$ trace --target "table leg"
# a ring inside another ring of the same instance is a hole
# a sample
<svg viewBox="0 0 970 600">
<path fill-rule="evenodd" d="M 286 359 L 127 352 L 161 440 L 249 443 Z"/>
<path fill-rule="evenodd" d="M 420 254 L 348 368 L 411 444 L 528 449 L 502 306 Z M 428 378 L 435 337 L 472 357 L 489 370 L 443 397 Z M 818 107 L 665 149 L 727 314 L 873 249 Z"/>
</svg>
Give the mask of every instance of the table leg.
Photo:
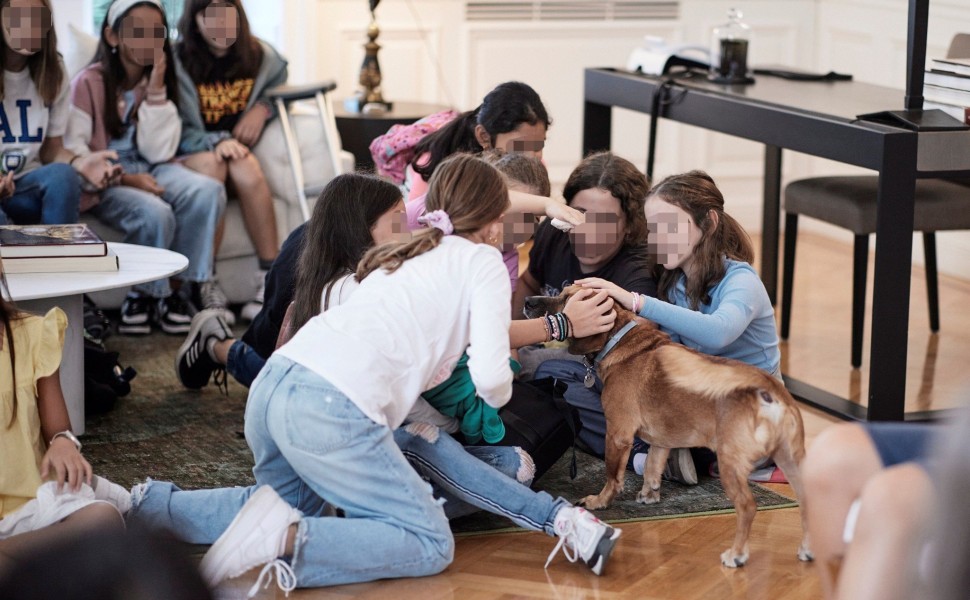
<svg viewBox="0 0 970 600">
<path fill-rule="evenodd" d="M 776 305 L 778 262 L 779 234 L 780 203 L 782 160 L 782 148 L 771 145 L 766 145 L 764 175 L 761 271 L 761 278 L 766 289 L 772 305 Z"/>
<path fill-rule="evenodd" d="M 904 420 L 913 231 L 916 160 L 916 134 L 903 136 L 895 136 L 888 138 L 879 179 L 870 361 L 868 411 L 868 419 L 873 421 Z"/>
<path fill-rule="evenodd" d="M 60 369 L 61 384 L 73 432 L 77 435 L 82 435 L 85 430 L 84 405 L 84 364 L 83 341 L 83 307 L 82 294 L 54 298 L 30 300 L 18 302 L 19 307 L 29 312 L 42 315 L 56 306 L 64 311 L 68 320 L 68 326 L 66 331 Z"/>
</svg>

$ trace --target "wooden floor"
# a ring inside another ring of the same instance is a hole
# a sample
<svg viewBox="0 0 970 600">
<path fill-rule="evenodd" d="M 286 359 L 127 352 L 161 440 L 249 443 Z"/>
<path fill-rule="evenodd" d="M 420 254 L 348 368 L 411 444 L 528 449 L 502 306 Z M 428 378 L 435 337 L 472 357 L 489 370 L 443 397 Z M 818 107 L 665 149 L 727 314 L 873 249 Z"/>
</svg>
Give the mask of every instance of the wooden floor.
<svg viewBox="0 0 970 600">
<path fill-rule="evenodd" d="M 696 599 L 712 600 L 734 598 L 802 600 L 821 597 L 814 563 L 800 563 L 795 556 L 801 533 L 797 508 L 758 512 L 751 536 L 751 560 L 743 569 L 728 569 L 720 566 L 718 554 L 729 546 L 734 530 L 734 515 L 685 518 L 623 525 L 623 535 L 603 578 L 594 576 L 583 566 L 568 563 L 560 554 L 547 571 L 542 568 L 555 540 L 538 533 L 506 534 L 459 538 L 453 563 L 443 574 L 429 578 L 385 582 L 293 592 L 293 600 L 353 597 L 402 600 L 525 598 L 577 599 L 581 598 Z M 805 234 L 800 236 L 791 340 L 782 346 L 785 371 L 837 394 L 866 398 L 867 364 L 858 372 L 849 367 L 851 247 Z M 913 409 L 951 407 L 970 398 L 970 312 L 970 283 L 942 277 L 940 285 L 942 332 L 929 335 L 922 270 L 914 269 L 907 399 Z M 809 441 L 835 420 L 815 411 L 802 409 Z M 243 596 L 255 579 L 256 571 L 231 583 L 229 594 Z M 270 598 L 276 594 L 274 585 L 257 597 Z M 789 486 L 769 486 L 783 493 L 791 494 Z"/>
</svg>

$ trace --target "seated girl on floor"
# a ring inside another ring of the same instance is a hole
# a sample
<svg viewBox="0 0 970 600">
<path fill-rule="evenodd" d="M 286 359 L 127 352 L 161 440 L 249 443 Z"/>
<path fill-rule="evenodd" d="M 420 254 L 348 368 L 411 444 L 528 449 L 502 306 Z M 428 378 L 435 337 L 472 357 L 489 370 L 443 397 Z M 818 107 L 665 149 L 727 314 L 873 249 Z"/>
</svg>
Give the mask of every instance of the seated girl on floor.
<svg viewBox="0 0 970 600">
<path fill-rule="evenodd" d="M 404 207 L 400 190 L 392 184 L 363 174 L 343 174 L 331 180 L 317 199 L 310 220 L 293 231 L 284 244 L 279 258 L 274 263 L 267 277 L 266 305 L 240 340 L 236 340 L 221 311 L 205 310 L 194 316 L 191 329 L 176 357 L 176 369 L 180 381 L 191 390 L 206 386 L 212 374 L 225 370 L 246 387 L 250 386 L 275 348 L 288 306 L 295 300 L 293 331 L 322 310 L 342 303 L 357 285 L 352 276 L 361 257 L 370 247 L 395 240 L 394 223 L 400 228 Z"/>
<path fill-rule="evenodd" d="M 60 365 L 67 320 L 60 308 L 54 308 L 42 317 L 20 311 L 11 301 L 0 261 L 0 458 L 0 573 L 14 566 L 19 559 L 62 537 L 80 535 L 84 532 L 125 527 L 122 517 L 130 503 L 128 491 L 92 473 L 91 466 L 81 453 L 81 444 L 73 434 L 60 383 Z"/>
<path fill-rule="evenodd" d="M 548 128 L 551 124 L 551 119 L 537 92 L 527 84 L 519 82 L 506 82 L 497 86 L 486 95 L 481 104 L 473 110 L 460 114 L 452 121 L 420 140 L 413 149 L 413 158 L 407 170 L 405 184 L 409 190 L 407 200 L 411 201 L 427 193 L 430 178 L 442 161 L 459 152 L 477 153 L 494 148 L 506 151 L 532 154 L 541 158 Z"/>
</svg>

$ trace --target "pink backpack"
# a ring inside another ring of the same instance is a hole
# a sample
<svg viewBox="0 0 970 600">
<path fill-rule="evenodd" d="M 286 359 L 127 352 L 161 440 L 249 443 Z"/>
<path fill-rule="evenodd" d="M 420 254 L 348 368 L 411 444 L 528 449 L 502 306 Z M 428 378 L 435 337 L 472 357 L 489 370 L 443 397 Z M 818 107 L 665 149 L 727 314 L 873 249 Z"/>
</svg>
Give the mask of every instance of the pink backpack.
<svg viewBox="0 0 970 600">
<path fill-rule="evenodd" d="M 409 125 L 394 124 L 387 133 L 374 139 L 370 144 L 369 149 L 379 175 L 387 177 L 399 185 L 404 183 L 406 169 L 414 156 L 414 149 L 420 140 L 439 129 L 459 116 L 458 112 L 451 109 L 427 116 Z"/>
</svg>

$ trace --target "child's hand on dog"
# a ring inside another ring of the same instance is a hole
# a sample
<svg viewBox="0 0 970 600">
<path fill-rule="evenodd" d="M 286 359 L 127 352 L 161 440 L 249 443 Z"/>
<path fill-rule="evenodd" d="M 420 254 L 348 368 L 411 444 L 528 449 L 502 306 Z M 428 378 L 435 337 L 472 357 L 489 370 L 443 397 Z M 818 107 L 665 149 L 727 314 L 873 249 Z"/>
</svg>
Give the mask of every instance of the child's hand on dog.
<svg viewBox="0 0 970 600">
<path fill-rule="evenodd" d="M 616 318 L 616 313 L 612 310 L 614 302 L 605 291 L 597 291 L 593 289 L 585 289 L 571 296 L 564 307 L 563 310 L 572 325 L 571 336 L 575 338 L 580 338 L 611 331 Z"/>
<path fill-rule="evenodd" d="M 633 302 L 633 293 L 625 290 L 613 283 L 600 278 L 586 278 L 575 281 L 574 284 L 587 288 L 605 291 L 611 298 L 617 302 L 627 310 L 632 310 Z"/>
</svg>

